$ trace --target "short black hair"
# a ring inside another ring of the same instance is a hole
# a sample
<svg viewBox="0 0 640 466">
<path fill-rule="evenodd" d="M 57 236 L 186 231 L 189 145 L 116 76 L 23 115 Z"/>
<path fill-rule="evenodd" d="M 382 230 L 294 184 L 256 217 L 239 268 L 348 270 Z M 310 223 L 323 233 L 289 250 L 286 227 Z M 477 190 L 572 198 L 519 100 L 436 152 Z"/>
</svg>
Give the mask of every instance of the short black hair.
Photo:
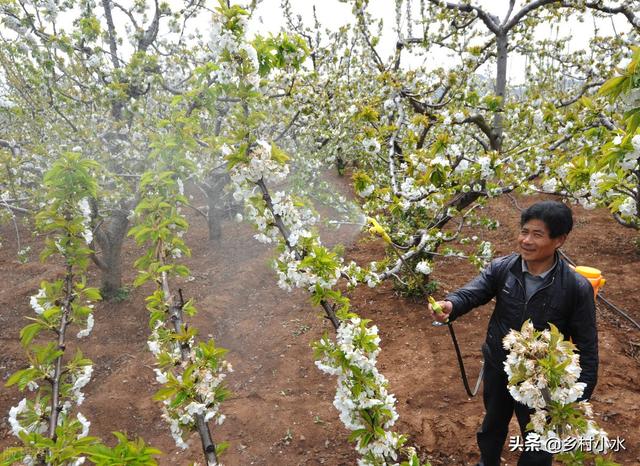
<svg viewBox="0 0 640 466">
<path fill-rule="evenodd" d="M 523 211 L 521 215 L 520 226 L 522 227 L 526 223 L 533 219 L 537 219 L 543 221 L 547 227 L 551 238 L 556 238 L 562 235 L 568 234 L 572 230 L 573 224 L 573 218 L 571 209 L 565 203 L 554 201 L 542 201 L 534 204 Z"/>
</svg>

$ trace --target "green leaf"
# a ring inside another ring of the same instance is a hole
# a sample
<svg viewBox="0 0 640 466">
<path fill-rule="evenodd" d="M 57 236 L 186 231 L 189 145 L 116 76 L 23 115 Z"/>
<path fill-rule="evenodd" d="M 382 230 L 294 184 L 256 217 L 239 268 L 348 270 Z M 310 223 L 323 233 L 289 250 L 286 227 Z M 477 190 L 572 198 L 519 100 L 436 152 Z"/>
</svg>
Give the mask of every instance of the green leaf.
<svg viewBox="0 0 640 466">
<path fill-rule="evenodd" d="M 189 393 L 183 390 L 182 390 L 180 391 L 179 391 L 170 405 L 173 408 L 180 406 L 183 402 L 189 398 Z"/>
<path fill-rule="evenodd" d="M 625 82 L 628 78 L 625 76 L 616 76 L 606 81 L 601 87 L 598 92 L 602 95 L 609 96 L 613 99 L 617 98 L 622 91 L 623 91 Z"/>
<path fill-rule="evenodd" d="M 153 395 L 153 399 L 157 401 L 162 401 L 172 397 L 177 391 L 178 389 L 175 387 L 162 387 Z"/>
<path fill-rule="evenodd" d="M 47 328 L 38 322 L 27 325 L 23 328 L 20 333 L 21 343 L 23 347 L 27 347 L 38 334 L 42 330 Z"/>
</svg>

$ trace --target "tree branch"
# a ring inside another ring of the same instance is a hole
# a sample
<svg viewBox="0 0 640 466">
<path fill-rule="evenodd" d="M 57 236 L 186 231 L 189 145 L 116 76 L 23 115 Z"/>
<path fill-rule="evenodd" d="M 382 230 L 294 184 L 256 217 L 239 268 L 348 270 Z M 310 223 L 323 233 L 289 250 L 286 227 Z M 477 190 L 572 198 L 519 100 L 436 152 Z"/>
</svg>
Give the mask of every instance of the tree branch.
<svg viewBox="0 0 640 466">
<path fill-rule="evenodd" d="M 107 22 L 108 34 L 108 39 L 110 51 L 111 59 L 113 65 L 116 69 L 120 67 L 117 51 L 117 37 L 113 20 L 111 6 L 111 0 L 102 0 L 103 8 L 105 12 L 105 17 Z"/>
<path fill-rule="evenodd" d="M 501 29 L 496 18 L 480 8 L 469 4 L 460 4 L 439 0 L 429 0 L 430 3 L 440 6 L 445 6 L 447 9 L 460 11 L 470 13 L 474 12 L 485 24 L 489 30 L 495 34 L 499 34 Z"/>
<path fill-rule="evenodd" d="M 613 213 L 613 217 L 616 221 L 617 222 L 623 226 L 628 228 L 632 228 L 638 230 L 640 230 L 640 223 L 634 222 L 629 222 L 622 219 L 619 214 L 615 213 Z"/>
<path fill-rule="evenodd" d="M 601 86 L 604 82 L 604 80 L 595 82 L 585 84 L 576 95 L 569 99 L 564 101 L 560 101 L 555 107 L 565 107 L 570 105 L 578 101 L 588 90 L 592 88 Z"/>
<path fill-rule="evenodd" d="M 613 14 L 621 14 L 625 16 L 631 24 L 636 30 L 640 30 L 640 17 L 636 16 L 632 9 L 630 5 L 637 2 L 632 1 L 628 2 L 623 2 L 623 4 L 618 7 L 610 7 L 603 5 L 597 1 L 591 1 L 586 3 L 587 7 L 592 9 L 606 13 Z M 566 6 L 567 2 L 563 0 L 563 6 Z"/>
<path fill-rule="evenodd" d="M 488 137 L 491 148 L 496 149 L 497 147 L 497 139 L 492 129 L 483 117 L 483 116 L 479 114 L 475 114 L 466 118 L 458 124 L 469 123 L 473 123 Z"/>
<path fill-rule="evenodd" d="M 512 19 L 502 26 L 502 30 L 506 33 L 514 27 L 527 15 L 533 11 L 544 6 L 554 3 L 560 2 L 560 0 L 535 0 L 523 6 L 512 18 Z"/>
<path fill-rule="evenodd" d="M 158 0 L 155 0 L 155 10 L 154 17 L 151 23 L 140 39 L 137 47 L 138 51 L 146 52 L 148 48 L 155 40 L 159 31 L 159 21 L 162 13 Z"/>
</svg>

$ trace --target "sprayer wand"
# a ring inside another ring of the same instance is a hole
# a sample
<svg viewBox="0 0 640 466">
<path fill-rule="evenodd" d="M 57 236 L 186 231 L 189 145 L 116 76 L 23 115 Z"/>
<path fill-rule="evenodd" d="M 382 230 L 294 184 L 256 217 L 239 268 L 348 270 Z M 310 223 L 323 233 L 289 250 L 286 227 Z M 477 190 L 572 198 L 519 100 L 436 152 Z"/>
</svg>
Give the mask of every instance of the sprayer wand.
<svg viewBox="0 0 640 466">
<path fill-rule="evenodd" d="M 371 226 L 368 231 L 373 235 L 380 236 L 384 241 L 390 245 L 392 250 L 415 280 L 417 285 L 425 296 L 426 294 L 434 312 L 443 312 L 440 306 L 431 295 L 427 291 L 421 283 L 421 281 L 412 267 L 410 267 L 397 249 L 390 237 L 381 225 L 373 217 L 367 217 L 367 223 Z M 482 363 L 478 378 L 473 390 L 470 388 L 462 356 L 456 336 L 451 322 L 443 323 L 435 320 L 431 325 L 438 326 L 447 326 L 455 349 L 463 383 L 465 390 L 470 397 L 474 397 L 477 393 L 481 382 L 484 370 L 484 362 Z"/>
</svg>

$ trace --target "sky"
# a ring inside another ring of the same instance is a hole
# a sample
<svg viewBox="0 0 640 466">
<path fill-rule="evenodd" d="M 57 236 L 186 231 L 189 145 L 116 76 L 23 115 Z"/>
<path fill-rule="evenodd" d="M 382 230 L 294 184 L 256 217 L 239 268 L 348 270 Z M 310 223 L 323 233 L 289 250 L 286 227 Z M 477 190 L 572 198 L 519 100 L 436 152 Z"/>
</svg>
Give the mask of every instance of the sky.
<svg viewBox="0 0 640 466">
<path fill-rule="evenodd" d="M 336 30 L 343 25 L 354 23 L 350 4 L 341 3 L 337 0 L 291 0 L 292 9 L 296 14 L 300 14 L 307 25 L 312 25 L 312 12 L 315 5 L 319 21 L 324 26 L 332 30 Z M 370 0 L 368 10 L 376 18 L 383 18 L 384 22 L 383 34 L 377 50 L 383 58 L 393 54 L 397 38 L 394 31 L 395 17 L 395 0 Z M 277 33 L 285 24 L 279 0 L 263 0 L 257 9 L 250 23 L 250 33 Z M 561 24 L 559 28 L 559 36 L 572 35 L 569 46 L 573 50 L 583 47 L 593 35 L 593 20 L 590 18 L 582 24 L 577 21 Z M 524 58 L 511 53 L 508 64 L 511 84 L 517 84 L 524 81 Z M 629 30 L 626 19 L 620 15 L 612 20 L 597 20 L 602 34 L 606 35 Z M 474 0 L 477 4 L 487 11 L 502 18 L 507 12 L 509 0 Z M 551 35 L 555 36 L 558 25 L 549 25 L 540 29 L 537 34 L 539 39 Z M 440 63 L 444 60 L 453 60 L 443 54 L 430 62 Z M 411 66 L 419 65 L 416 59 L 409 58 L 405 64 Z M 522 0 L 517 0 L 514 12 L 523 4 Z M 419 0 L 411 0 L 415 10 L 419 4 Z M 406 16 L 403 15 L 403 23 L 406 27 Z M 406 7 L 406 0 L 403 4 L 403 12 Z M 415 19 L 418 15 L 417 10 L 413 15 Z"/>
</svg>

